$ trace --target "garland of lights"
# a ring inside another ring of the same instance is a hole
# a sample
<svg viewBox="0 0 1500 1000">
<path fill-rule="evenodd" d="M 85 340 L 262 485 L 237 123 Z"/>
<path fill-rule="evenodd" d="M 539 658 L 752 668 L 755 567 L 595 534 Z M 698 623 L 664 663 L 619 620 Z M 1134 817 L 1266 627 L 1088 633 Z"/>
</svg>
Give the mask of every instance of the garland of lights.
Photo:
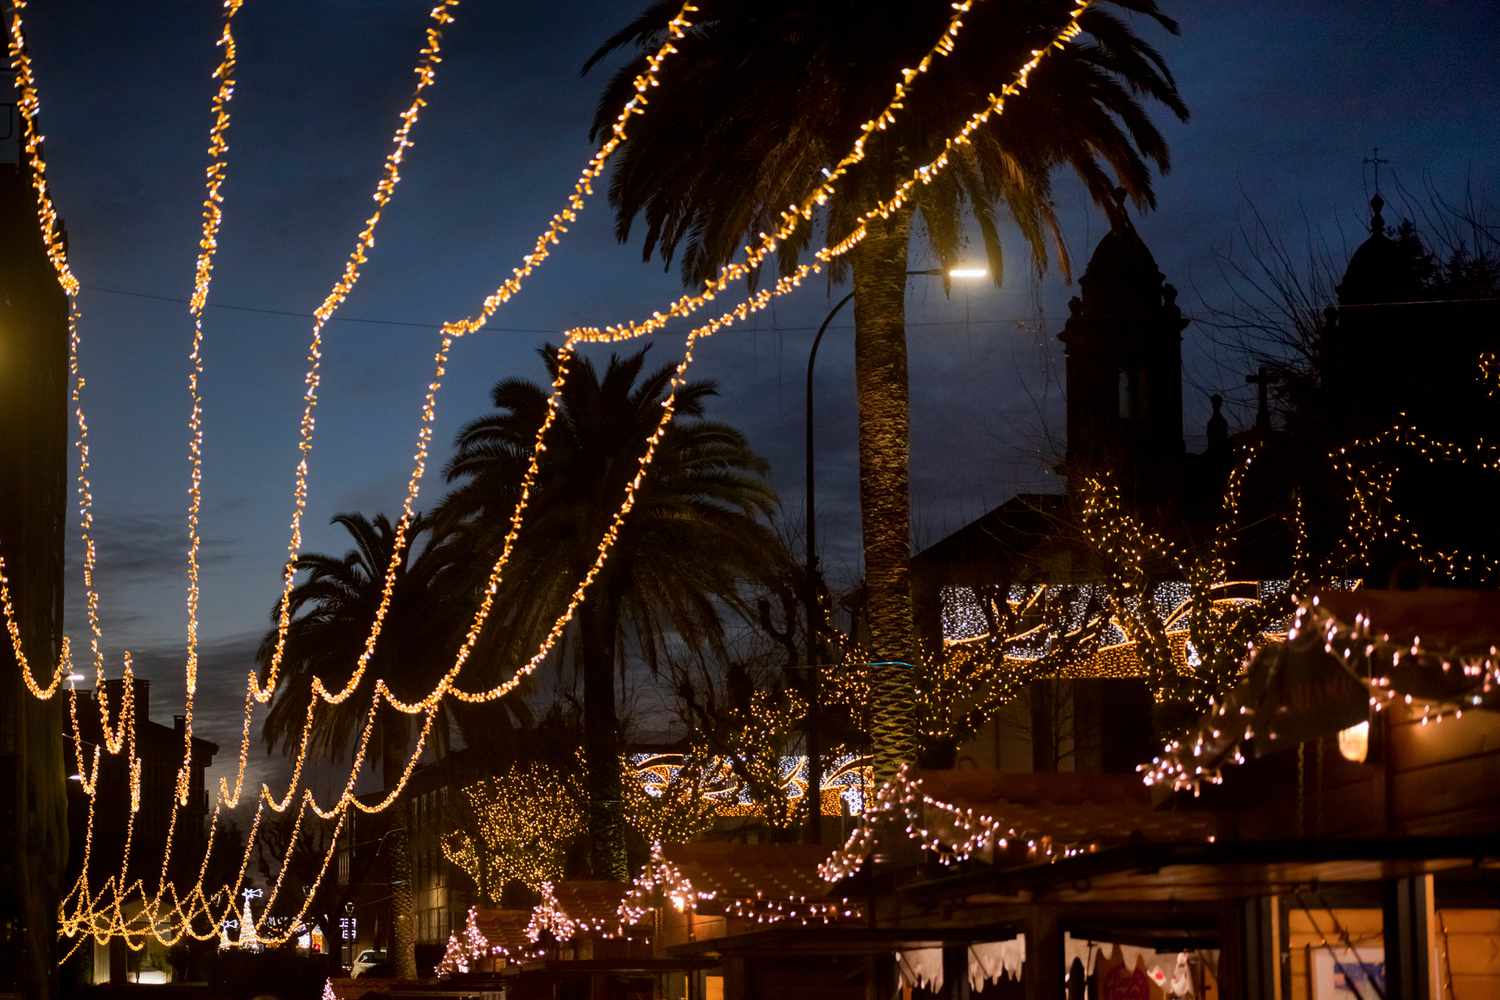
<svg viewBox="0 0 1500 1000">
<path fill-rule="evenodd" d="M 102 743 L 111 754 L 119 752 L 121 739 L 110 731 L 98 616 L 99 597 L 93 585 L 95 550 L 92 534 L 92 499 L 89 478 L 87 425 L 80 399 L 85 384 L 78 367 L 77 279 L 72 275 L 45 177 L 46 169 L 36 123 L 39 100 L 21 23 L 22 2 L 15 5 L 8 26 L 8 48 L 21 96 L 21 110 L 44 244 L 69 303 L 69 364 L 78 426 L 80 518 L 85 553 L 84 574 L 92 647 L 99 684 L 95 694 L 100 707 Z M 222 82 L 214 100 L 214 124 L 210 133 L 211 162 L 204 211 L 204 235 L 196 275 L 194 302 L 195 320 L 199 320 L 210 279 L 215 238 L 221 217 L 218 191 L 227 168 L 221 160 L 229 121 L 227 102 L 232 95 L 235 48 L 230 25 L 243 0 L 226 0 L 224 26 L 220 39 L 226 56 L 214 75 Z M 195 684 L 196 619 L 197 485 L 200 480 L 201 432 L 201 401 L 197 395 L 197 380 L 201 372 L 201 323 L 196 325 L 189 388 L 194 400 L 190 451 L 193 462 L 193 501 L 190 507 L 189 666 L 187 690 L 185 756 L 190 761 L 192 700 Z M 126 654 L 119 728 L 132 734 L 127 764 L 131 785 L 131 825 L 139 806 L 140 763 L 134 752 L 133 673 Z M 70 683 L 70 712 L 80 780 L 92 805 L 99 771 L 97 750 L 92 777 L 84 774 L 74 692 Z M 26 665 L 22 670 L 34 695 L 50 697 L 65 674 L 69 682 L 83 678 L 72 672 L 66 642 L 53 681 L 47 689 L 39 691 Z M 178 804 L 185 800 L 187 764 L 179 771 L 167 844 L 168 859 Z M 14 623 L 8 589 L 0 584 L 13 645 L 19 651 L 19 636 Z M 129 858 L 129 836 L 119 879 L 123 882 Z"/>
<path fill-rule="evenodd" d="M 567 913 L 558 900 L 555 886 L 550 880 L 539 886 L 540 900 L 531 910 L 524 934 L 531 946 L 515 951 L 489 941 L 479 928 L 476 907 L 470 907 L 462 938 L 451 933 L 435 975 L 439 979 L 470 972 L 477 961 L 494 957 L 523 961 L 541 956 L 549 946 L 587 935 L 609 940 L 639 940 L 630 931 L 642 925 L 657 906 L 668 906 L 680 913 L 694 913 L 702 903 L 722 902 L 724 916 L 766 925 L 796 921 L 802 926 L 863 919 L 863 908 L 847 899 L 823 900 L 800 895 L 782 898 L 757 890 L 754 896 L 722 900 L 716 891 L 697 888 L 680 867 L 666 858 L 661 842 L 654 843 L 650 857 L 626 890 L 612 919 L 602 918 L 586 919 Z"/>
<path fill-rule="evenodd" d="M 1470 446 L 1435 438 L 1403 422 L 1407 417 L 1403 412 L 1392 427 L 1374 436 L 1357 440 L 1329 455 L 1336 469 L 1345 475 L 1353 501 L 1350 509 L 1346 534 L 1339 544 L 1344 555 L 1357 565 L 1369 565 L 1373 541 L 1379 538 L 1389 539 L 1417 557 L 1426 568 L 1446 575 L 1450 580 L 1467 577 L 1488 585 L 1500 577 L 1500 556 L 1441 550 L 1425 544 L 1419 530 L 1396 508 L 1393 496 L 1396 470 L 1358 466 L 1349 453 L 1390 447 L 1412 452 L 1429 465 L 1447 464 L 1472 465 L 1485 472 L 1500 472 L 1500 448 L 1481 440 Z M 1491 372 L 1481 359 L 1481 376 L 1488 380 Z"/>
<path fill-rule="evenodd" d="M 825 881 L 836 883 L 859 872 L 875 853 L 881 833 L 901 823 L 904 835 L 945 866 L 967 860 L 977 853 L 1018 848 L 1024 844 L 1027 857 L 1054 861 L 1098 850 L 1098 844 L 1066 844 L 1055 841 L 1050 835 L 1036 831 L 1019 831 L 979 812 L 936 799 L 922 791 L 923 780 L 912 775 L 908 765 L 903 765 L 897 775 L 878 789 L 873 802 L 845 843 L 819 865 L 819 874 Z M 934 829 L 940 822 L 946 830 Z"/>
<path fill-rule="evenodd" d="M 562 629 L 566 627 L 567 620 L 571 618 L 571 613 L 581 601 L 588 585 L 601 567 L 616 534 L 620 522 L 632 506 L 634 488 L 638 486 L 647 468 L 656 443 L 659 439 L 661 427 L 658 427 L 658 433 L 648 440 L 648 449 L 636 478 L 632 482 L 632 488 L 627 491 L 628 495 L 617 516 L 610 530 L 606 533 L 604 541 L 601 545 L 599 557 L 594 566 L 581 583 L 575 594 L 575 599 L 569 609 L 559 621 L 544 649 L 533 663 L 532 667 L 544 657 L 552 644 L 556 641 L 556 636 L 561 634 Z M 700 336 L 707 336 L 719 328 L 740 319 L 765 306 L 775 294 L 784 294 L 799 284 L 802 277 L 809 273 L 816 273 L 818 267 L 814 265 L 805 265 L 802 274 L 789 277 L 778 283 L 777 287 L 768 294 L 754 297 L 712 323 L 700 328 L 690 335 L 688 346 L 683 359 L 683 364 L 679 366 L 679 379 L 691 360 L 693 342 Z M 350 262 L 346 269 L 345 278 L 347 283 L 343 283 L 335 286 L 335 294 L 330 294 L 330 299 L 319 311 L 317 315 L 318 324 L 315 328 L 315 337 L 314 350 L 310 352 L 310 360 L 315 364 L 318 359 L 316 350 L 317 332 L 326 321 L 332 312 L 347 294 L 347 290 L 358 277 L 358 266 L 364 262 L 364 251 L 372 240 L 372 230 L 374 222 L 378 220 L 378 211 L 365 232 L 361 236 L 361 244 L 357 245 L 356 251 L 351 256 Z M 943 155 L 933 164 L 920 170 L 898 190 L 897 195 L 889 201 L 879 206 L 865 217 L 866 222 L 877 214 L 884 214 L 899 208 L 919 180 L 925 183 L 930 181 L 932 169 L 940 170 L 947 164 L 947 147 Z M 409 144 L 405 139 L 405 133 L 414 122 L 416 115 L 416 108 L 422 104 L 418 97 L 409 115 L 403 115 L 404 120 L 403 131 L 398 132 L 398 147 L 392 159 L 388 161 L 389 174 L 387 178 L 388 184 L 383 181 L 377 197 L 377 202 L 383 206 L 382 195 L 387 199 L 398 178 L 395 173 L 394 164 L 399 163 L 401 153 Z M 436 698 L 431 698 L 432 704 L 412 703 L 401 704 L 389 697 L 389 691 L 385 689 L 383 681 L 377 681 L 377 685 L 372 712 L 373 719 L 373 709 L 377 708 L 382 695 L 386 696 L 386 700 L 395 707 L 410 714 L 414 714 L 424 708 L 428 709 L 430 726 L 431 716 L 437 702 L 442 696 L 442 684 L 435 694 Z M 293 532 L 294 540 L 290 550 L 294 551 L 300 547 L 300 534 L 297 530 L 301 511 L 305 504 L 305 476 L 307 452 L 307 448 L 303 447 L 303 461 L 299 463 L 297 500 L 297 510 L 294 516 Z M 1003 110 L 1004 98 L 993 99 L 990 107 L 976 116 L 955 140 L 950 140 L 949 149 L 953 142 L 966 142 L 970 131 L 984 122 L 993 114 L 998 113 Z M 254 673 L 250 675 L 249 687 L 256 700 L 264 701 L 269 699 L 275 688 L 275 672 L 273 668 L 268 674 L 267 679 L 264 685 L 260 685 Z M 311 406 L 316 404 L 316 372 L 315 367 L 309 380 L 308 407 L 305 411 L 303 424 L 304 428 L 303 444 L 310 447 L 311 435 Z M 864 237 L 865 230 L 863 221 L 852 235 L 839 244 L 832 248 L 826 248 L 826 255 L 823 259 L 829 259 L 841 253 L 846 253 L 861 241 Z M 295 790 L 300 773 L 303 755 L 299 753 L 299 758 L 294 768 L 295 773 L 292 786 L 283 800 L 272 800 L 266 788 L 262 786 L 262 798 L 275 809 L 279 810 L 287 807 Z M 473 330 L 467 328 L 460 331 L 451 324 L 444 327 L 444 348 L 440 350 L 437 357 L 438 365 L 438 373 L 441 377 L 444 362 L 446 358 L 446 349 L 451 343 L 452 336 L 460 336 Z M 227 784 L 221 779 L 220 793 L 222 799 L 233 805 L 238 798 L 238 794 L 243 781 L 244 765 L 244 755 L 242 754 L 241 768 L 237 777 L 234 795 L 227 794 Z M 1055 43 L 1056 47 L 1061 48 L 1064 42 L 1076 36 L 1082 30 L 1076 20 L 1077 16 L 1085 8 L 1081 6 L 1074 13 L 1074 19 L 1060 36 Z M 322 688 L 319 679 L 314 679 L 314 688 L 319 691 L 320 696 L 325 696 L 323 700 L 341 700 L 348 695 L 357 684 L 357 679 L 351 679 L 345 690 L 332 697 L 325 697 L 328 693 Z M 1019 77 L 1018 86 L 1024 87 L 1028 75 L 1040 61 L 1047 50 L 1043 49 L 1035 53 L 1033 59 L 1023 69 Z M 342 810 L 346 802 L 342 801 L 335 806 L 328 810 L 319 809 L 309 793 L 305 797 L 304 801 L 311 805 L 321 815 L 329 816 L 338 813 L 342 822 Z M 420 467 L 425 451 L 425 443 L 430 437 L 430 422 L 419 435 L 419 449 L 418 464 Z M 45 197 L 45 189 L 38 187 L 39 205 L 46 205 L 43 214 L 43 222 L 44 234 L 46 233 L 48 223 L 45 215 L 46 211 L 50 211 L 50 200 Z M 12 32 L 12 47 L 13 53 L 19 48 L 20 28 L 19 15 L 13 19 Z M 956 19 L 950 27 L 949 35 L 940 43 L 944 46 L 943 54 L 951 50 L 951 37 L 957 36 L 957 29 L 960 23 Z M 509 296 L 504 296 L 498 299 L 494 297 L 486 301 L 486 313 L 482 314 L 485 320 L 498 307 L 499 303 Z M 194 373 L 189 384 L 196 386 L 196 377 L 201 371 L 198 362 L 200 357 L 197 353 L 197 346 L 199 341 L 195 336 Z M 198 453 L 194 450 L 201 445 L 201 437 L 197 437 L 196 432 L 202 427 L 195 418 L 191 425 L 195 432 L 194 445 L 189 448 L 195 458 Z M 436 58 L 435 29 L 429 29 L 429 36 L 430 44 L 429 49 L 424 50 L 424 55 L 430 55 Z M 377 615 L 377 620 L 366 648 L 367 654 L 372 650 L 375 639 L 378 635 L 380 615 Z M 216 172 L 211 165 L 210 172 L 211 195 L 217 194 L 216 188 L 212 186 L 215 179 L 221 176 L 221 172 Z M 430 82 L 430 73 L 424 75 L 419 73 L 419 92 L 422 86 Z M 663 425 L 670 420 L 670 412 L 671 408 L 669 399 L 668 405 L 664 406 Z M 513 684 L 499 693 L 485 692 L 496 698 L 514 688 Z M 1013 87 L 1008 85 L 1001 93 L 1008 95 L 1019 92 Z M 394 800 L 399 791 L 399 786 L 381 807 Z M 190 524 L 195 528 L 196 523 L 194 516 L 196 509 L 190 510 Z M 34 143 L 28 143 L 28 155 L 37 153 Z M 194 308 L 201 311 L 201 301 L 195 293 Z M 443 11 L 450 4 L 443 4 L 433 12 L 436 19 L 439 11 Z M 470 696 L 472 701 L 491 700 L 491 698 L 482 696 L 476 697 Z M 429 397 L 429 402 L 437 387 L 436 380 L 432 385 Z M 526 262 L 529 270 L 535 262 L 529 257 Z M 101 711 L 107 719 L 107 710 L 101 701 Z M 210 208 L 216 208 L 216 204 L 211 200 L 205 204 Z M 64 271 L 66 266 L 65 252 L 61 258 Z M 79 414 L 81 428 L 85 426 L 82 419 L 81 408 Z M 628 106 L 622 117 L 626 116 L 633 108 Z M 478 325 L 482 325 L 483 320 L 479 320 L 472 328 L 477 329 Z M 523 275 L 518 268 L 517 275 L 517 282 Z M 50 253 L 54 245 L 49 239 L 48 244 Z M 216 110 L 223 114 L 223 110 L 221 106 L 216 105 Z M 365 663 L 361 663 L 357 672 L 362 672 Z M 201 896 L 201 885 L 194 888 Z M 423 412 L 430 412 L 432 406 L 428 405 Z M 245 728 L 248 734 L 249 721 L 247 717 Z M 925 72 L 926 67 L 925 60 L 920 71 Z M 59 674 L 63 668 L 63 664 L 60 660 L 59 667 Z M 217 216 L 213 217 L 213 224 L 217 225 Z M 883 129 L 884 123 L 883 119 L 878 125 Z M 344 798 L 349 799 L 349 793 L 347 789 Z M 28 127 L 32 125 L 29 117 L 27 117 Z M 361 658 L 367 663 L 368 655 Z M 209 221 L 206 217 L 205 226 L 209 226 Z M 543 250 L 547 241 L 543 240 L 542 244 Z M 204 250 L 207 252 L 211 249 L 206 245 Z M 57 688 L 55 680 L 51 689 Z M 456 668 L 451 676 L 456 676 L 457 670 Z M 247 708 L 251 700 L 247 696 Z M 906 82 L 910 82 L 911 77 L 907 76 Z M 454 689 L 456 694 L 465 694 Z M 81 378 L 77 382 L 81 389 Z M 309 718 L 309 730 L 311 722 L 311 712 Z M 674 22 L 673 27 L 677 29 L 677 22 Z M 326 870 L 327 857 L 323 868 Z M 206 285 L 204 285 L 204 295 L 206 295 Z M 645 104 L 643 96 L 640 103 Z M 283 613 L 285 610 L 285 604 L 283 600 Z M 420 753 L 420 740 L 419 742 L 418 756 Z M 57 258 L 53 258 L 56 267 Z M 407 771 L 409 775 L 411 767 L 408 767 Z M 213 214 L 206 211 L 206 216 Z M 493 595 L 493 588 L 488 594 Z M 476 321 L 466 321 L 466 323 L 473 323 Z M 64 272 L 60 271 L 60 279 Z M 862 146 L 859 154 L 862 156 Z M 37 158 L 33 156 L 34 164 Z M 76 280 L 73 283 L 76 290 Z M 259 810 L 257 810 L 257 819 L 259 816 Z M 556 242 L 555 238 L 549 242 Z M 512 288 L 508 284 L 505 288 Z M 423 699 L 424 703 L 430 699 Z M 414 762 L 417 755 L 413 755 Z M 64 282 L 65 289 L 68 283 Z M 192 562 L 191 553 L 189 562 Z M 225 122 L 227 126 L 227 119 L 223 119 Z M 577 339 L 590 339 L 581 337 Z M 960 11 L 968 9 L 964 7 Z M 409 490 L 409 496 L 413 495 Z M 405 784 L 403 779 L 401 785 Z M 278 889 L 280 881 L 278 878 Z M 175 897 L 175 886 L 173 892 Z M 365 731 L 368 732 L 368 725 Z M 655 85 L 653 80 L 651 85 Z M 518 676 L 515 680 L 520 680 Z M 118 910 L 118 900 L 116 908 Z M 55 213 L 53 215 L 55 221 Z M 617 337 L 613 339 L 621 339 Z"/>
<path fill-rule="evenodd" d="M 244 0 L 225 0 L 225 24 L 218 43 L 225 49 L 224 59 L 213 75 L 221 82 L 213 102 L 214 123 L 210 131 L 210 164 L 206 172 L 207 191 L 203 211 L 203 233 L 195 276 L 195 290 L 189 306 L 195 322 L 189 385 L 192 407 L 190 421 L 190 463 L 188 633 L 186 719 L 183 766 L 179 771 L 156 900 L 144 909 L 155 912 L 170 861 L 178 805 L 185 803 L 191 756 L 191 727 L 193 696 L 196 687 L 197 587 L 198 515 L 201 508 L 201 470 L 202 436 L 200 383 L 202 372 L 202 316 L 211 280 L 213 259 L 217 246 L 217 233 L 222 217 L 220 189 L 227 173 L 227 162 L 222 159 L 227 149 L 226 134 L 230 122 L 227 106 L 233 92 L 236 49 L 231 28 L 233 18 Z M 102 727 L 109 744 L 107 695 L 104 690 L 97 609 L 99 600 L 92 583 L 91 495 L 87 478 L 87 426 L 79 399 L 84 383 L 77 369 L 77 331 L 76 308 L 70 311 L 70 366 L 75 380 L 74 397 L 79 425 L 81 521 L 85 532 L 85 577 L 93 648 L 100 682 L 99 695 Z M 423 51 L 424 61 L 418 66 L 418 94 L 403 118 L 403 124 L 396 137 L 396 148 L 387 160 L 387 174 L 376 193 L 377 206 L 384 208 L 399 178 L 396 169 L 410 143 L 408 137 L 420 107 L 425 104 L 419 92 L 432 83 L 439 50 L 439 30 L 434 26 L 427 30 L 427 46 Z M 11 24 L 10 48 L 17 75 L 30 89 L 31 97 L 25 117 L 29 131 L 34 135 L 35 87 L 26 58 L 18 10 Z M 458 0 L 443 0 L 430 15 L 438 26 L 452 20 L 448 11 Z M 361 243 L 367 247 L 373 240 L 373 230 L 379 214 L 378 209 L 361 235 Z M 27 145 L 38 177 L 45 170 L 34 142 Z M 346 284 L 341 296 L 346 296 L 358 274 L 352 265 L 346 272 Z M 49 200 L 41 197 L 45 192 L 39 188 L 39 204 L 44 212 L 56 216 Z M 77 287 L 76 281 L 62 281 L 72 300 Z M 132 676 L 127 663 L 124 682 L 128 700 Z M 319 313 L 319 325 L 330 316 L 337 303 Z M 54 259 L 66 266 L 65 248 L 60 248 Z M 241 754 L 240 780 L 242 780 L 248 747 Z M 138 777 L 134 778 L 133 799 L 138 801 Z M 253 851 L 253 838 L 246 843 L 246 858 Z M 201 881 L 189 895 L 202 896 Z M 139 763 L 132 761 L 132 776 L 138 776 Z M 126 722 L 127 709 L 122 705 L 122 725 Z M 44 217 L 44 239 L 49 235 Z M 79 742 L 75 717 L 75 744 Z M 6 613 L 11 614 L 7 593 Z M 181 910 L 177 903 L 178 917 L 184 920 Z M 362 251 L 355 252 L 362 262 Z"/>
<path fill-rule="evenodd" d="M 1388 635 L 1375 633 L 1369 615 L 1357 614 L 1352 625 L 1340 622 L 1314 597 L 1297 608 L 1282 655 L 1272 662 L 1267 686 L 1291 652 L 1320 650 L 1368 691 L 1369 709 L 1377 714 L 1399 703 L 1414 713 L 1421 710 L 1420 725 L 1440 724 L 1447 718 L 1462 718 L 1466 708 L 1495 707 L 1500 685 L 1500 661 L 1493 646 L 1483 653 L 1437 652 L 1423 647 L 1418 636 L 1408 643 L 1393 643 Z M 1256 724 L 1263 724 L 1265 740 L 1273 741 L 1279 738 L 1272 721 L 1277 706 L 1264 704 L 1265 692 L 1253 691 L 1246 684 L 1215 705 L 1190 736 L 1167 743 L 1161 754 L 1136 768 L 1147 785 L 1168 784 L 1174 791 L 1191 789 L 1197 796 L 1203 783 L 1222 784 L 1224 767 L 1245 763 L 1247 747 L 1257 738 Z M 1444 698 L 1422 693 L 1435 683 L 1446 690 Z M 1241 667 L 1248 674 L 1255 653 L 1247 653 Z"/>
</svg>

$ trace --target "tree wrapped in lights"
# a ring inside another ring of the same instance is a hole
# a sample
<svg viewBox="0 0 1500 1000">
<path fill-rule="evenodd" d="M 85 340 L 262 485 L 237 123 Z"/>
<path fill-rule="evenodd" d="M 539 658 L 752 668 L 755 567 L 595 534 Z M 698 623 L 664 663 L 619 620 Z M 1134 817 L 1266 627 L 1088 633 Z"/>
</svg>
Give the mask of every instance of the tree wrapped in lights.
<svg viewBox="0 0 1500 1000">
<path fill-rule="evenodd" d="M 717 814 L 753 817 L 765 823 L 776 837 L 784 836 L 795 830 L 809 801 L 817 808 L 818 795 L 805 795 L 805 777 L 799 782 L 796 772 L 798 759 L 789 752 L 800 735 L 807 703 L 792 690 L 755 689 L 743 705 L 714 703 L 712 692 L 701 698 L 695 690 L 679 688 L 685 714 L 695 733 L 689 757 L 699 760 L 709 780 L 725 788 L 725 795 L 715 795 Z"/>
<path fill-rule="evenodd" d="M 622 790 L 627 824 L 648 844 L 689 842 L 709 831 L 717 818 L 720 799 L 734 791 L 732 782 L 727 782 L 722 760 L 699 752 L 689 752 L 670 765 L 622 758 Z"/>
<path fill-rule="evenodd" d="M 775 833 L 787 833 L 799 826 L 800 818 L 793 782 L 788 781 L 788 744 L 800 734 L 801 723 L 807 711 L 805 700 L 789 690 L 779 695 L 773 692 L 756 691 L 747 711 L 734 710 L 729 715 L 727 731 L 720 734 L 725 763 L 737 780 L 742 800 L 747 799 L 756 806 L 759 816 Z M 818 795 L 803 794 L 800 801 L 803 807 L 818 808 Z"/>
<path fill-rule="evenodd" d="M 1244 483 L 1257 453 L 1252 448 L 1229 473 L 1221 516 L 1207 545 L 1198 551 L 1149 528 L 1138 516 L 1124 509 L 1117 487 L 1110 476 L 1089 479 L 1085 486 L 1080 525 L 1102 570 L 1112 619 L 1135 647 L 1149 687 L 1158 702 L 1182 703 L 1200 711 L 1237 682 L 1244 652 L 1283 632 L 1291 608 L 1277 600 L 1226 598 L 1224 589 L 1235 583 L 1231 551 L 1239 525 Z M 1306 530 L 1299 497 L 1289 516 L 1293 540 L 1287 595 L 1305 594 L 1329 581 L 1315 579 L 1307 557 Z M 1171 617 L 1179 626 L 1173 629 L 1162 608 L 1172 605 Z"/>
<path fill-rule="evenodd" d="M 1102 592 L 1086 586 L 1040 584 L 1035 586 L 975 588 L 980 621 L 978 634 L 964 642 L 946 643 L 917 657 L 910 669 L 912 727 L 920 739 L 922 763 L 950 764 L 957 747 L 1005 705 L 1015 700 L 1034 679 L 1080 672 L 1099 646 L 1103 622 Z M 868 727 L 878 678 L 869 650 L 825 620 L 826 639 L 837 650 L 838 668 L 828 676 L 829 697 Z"/>
<path fill-rule="evenodd" d="M 468 875 L 482 899 L 497 904 L 506 887 L 514 882 L 538 892 L 544 883 L 560 880 L 565 874 L 569 849 L 586 828 L 585 793 L 578 776 L 545 763 L 535 762 L 513 767 L 500 776 L 483 779 L 463 788 L 460 827 L 443 836 L 441 844 L 444 856 Z"/>
</svg>

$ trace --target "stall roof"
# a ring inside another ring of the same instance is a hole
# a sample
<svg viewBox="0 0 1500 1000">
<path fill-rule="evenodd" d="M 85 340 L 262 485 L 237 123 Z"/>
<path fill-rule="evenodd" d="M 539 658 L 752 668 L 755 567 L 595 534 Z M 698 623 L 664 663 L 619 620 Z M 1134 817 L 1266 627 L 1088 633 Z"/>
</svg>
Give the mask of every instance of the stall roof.
<svg viewBox="0 0 1500 1000">
<path fill-rule="evenodd" d="M 557 903 L 562 912 L 575 921 L 590 927 L 612 927 L 618 924 L 618 908 L 628 888 L 624 883 L 607 880 L 568 880 L 555 884 L 553 888 Z"/>
<path fill-rule="evenodd" d="M 1153 842 L 1207 842 L 1216 832 L 1216 820 L 1205 813 L 1152 807 L 1148 791 L 1137 775 L 1017 774 L 978 769 L 918 772 L 923 794 L 1022 833 L 1039 830 L 1060 844 L 1122 844 L 1144 839 Z"/>
<path fill-rule="evenodd" d="M 780 900 L 818 899 L 827 896 L 829 887 L 818 875 L 818 866 L 828 855 L 828 847 L 805 844 L 763 844 L 749 845 L 724 842 L 696 842 L 687 844 L 662 845 L 662 858 L 677 868 L 692 884 L 696 891 L 715 894 L 709 904 L 723 905 L 735 900 L 758 898 Z"/>
<path fill-rule="evenodd" d="M 475 912 L 475 921 L 479 931 L 492 947 L 499 947 L 507 954 L 521 954 L 533 945 L 525 934 L 531 915 L 531 910 L 476 907 Z"/>
<path fill-rule="evenodd" d="M 1022 926 L 1013 920 L 981 926 L 937 926 L 876 928 L 844 925 L 811 926 L 807 927 L 779 925 L 762 930 L 677 944 L 667 950 L 673 955 L 714 958 L 728 954 L 822 955 L 827 956 L 877 954 L 891 951 L 939 947 L 945 944 L 1011 940 Z"/>
<path fill-rule="evenodd" d="M 1487 880 L 1500 876 L 1500 834 L 1482 837 L 1385 837 L 1346 839 L 1242 841 L 1192 844 L 1131 844 L 1042 864 L 1005 869 L 975 866 L 971 871 L 903 886 L 901 893 L 923 898 L 962 898 L 970 904 L 1047 901 L 1052 902 L 1130 902 L 1223 900 L 1351 883 L 1365 883 L 1413 875 L 1471 870 Z"/>
</svg>

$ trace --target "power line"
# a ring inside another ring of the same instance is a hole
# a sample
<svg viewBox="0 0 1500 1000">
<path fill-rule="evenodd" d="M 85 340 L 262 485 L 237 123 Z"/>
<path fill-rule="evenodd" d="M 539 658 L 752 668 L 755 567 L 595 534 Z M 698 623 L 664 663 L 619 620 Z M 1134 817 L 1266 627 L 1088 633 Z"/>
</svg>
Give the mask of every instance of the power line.
<svg viewBox="0 0 1500 1000">
<path fill-rule="evenodd" d="M 287 310 L 210 302 L 207 308 L 289 318 L 314 319 L 314 314 Z M 434 331 L 441 328 L 442 324 L 437 322 L 430 323 L 385 319 L 336 316 L 329 321 L 424 329 Z M 88 286 L 89 290 L 105 294 L 184 305 L 190 304 L 187 298 L 98 286 Z M 533 334 L 552 334 L 558 331 L 550 329 L 491 327 L 501 332 Z"/>
<path fill-rule="evenodd" d="M 911 328 L 976 325 L 1021 325 L 1036 322 L 1035 316 L 1005 318 L 908 321 L 905 326 Z M 315 319 L 311 313 L 234 304 L 210 302 L 206 308 L 286 318 Z M 328 322 L 339 322 L 409 328 L 438 331 L 443 323 L 355 317 L 335 316 Z M 190 304 L 187 298 L 146 292 L 91 285 L 88 290 L 104 294 L 182 305 Z M 484 329 L 496 332 L 535 335 L 554 335 L 563 332 L 558 328 L 530 328 L 487 325 Z M 776 332 L 811 332 L 817 329 L 816 325 L 774 327 Z M 834 324 L 830 329 L 853 329 L 852 324 Z"/>
</svg>

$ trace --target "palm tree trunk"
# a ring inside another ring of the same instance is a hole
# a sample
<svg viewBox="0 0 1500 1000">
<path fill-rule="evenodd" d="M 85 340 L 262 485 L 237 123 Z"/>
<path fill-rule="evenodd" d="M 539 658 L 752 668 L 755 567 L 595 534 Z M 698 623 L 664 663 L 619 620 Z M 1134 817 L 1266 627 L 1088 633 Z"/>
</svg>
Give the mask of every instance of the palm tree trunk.
<svg viewBox="0 0 1500 1000">
<path fill-rule="evenodd" d="M 589 854 L 591 872 L 595 878 L 628 881 L 629 875 L 625 849 L 624 824 L 619 756 L 620 742 L 614 687 L 618 602 L 607 586 L 600 588 L 593 602 L 585 603 L 580 610 L 579 649 L 584 685 L 584 745 L 587 759 Z"/>
<path fill-rule="evenodd" d="M 386 849 L 390 858 L 389 873 L 392 932 L 392 951 L 390 956 L 396 977 L 404 979 L 416 979 L 415 950 L 417 926 L 417 902 L 408 826 L 408 802 L 404 801 L 388 811 L 390 826 L 386 835 Z M 407 716 L 389 711 L 382 721 L 382 775 L 385 788 L 392 788 L 401 778 L 409 754 Z"/>
<path fill-rule="evenodd" d="M 871 221 L 869 236 L 851 253 L 854 290 L 856 383 L 859 417 L 860 502 L 868 617 L 872 649 L 878 660 L 898 664 L 877 669 L 873 731 L 876 775 L 885 779 L 915 754 L 915 737 L 910 724 L 910 685 L 907 668 L 898 665 L 915 657 L 915 631 L 910 579 L 910 514 L 908 377 L 904 309 L 910 215 L 909 209 L 884 220 Z"/>
</svg>

